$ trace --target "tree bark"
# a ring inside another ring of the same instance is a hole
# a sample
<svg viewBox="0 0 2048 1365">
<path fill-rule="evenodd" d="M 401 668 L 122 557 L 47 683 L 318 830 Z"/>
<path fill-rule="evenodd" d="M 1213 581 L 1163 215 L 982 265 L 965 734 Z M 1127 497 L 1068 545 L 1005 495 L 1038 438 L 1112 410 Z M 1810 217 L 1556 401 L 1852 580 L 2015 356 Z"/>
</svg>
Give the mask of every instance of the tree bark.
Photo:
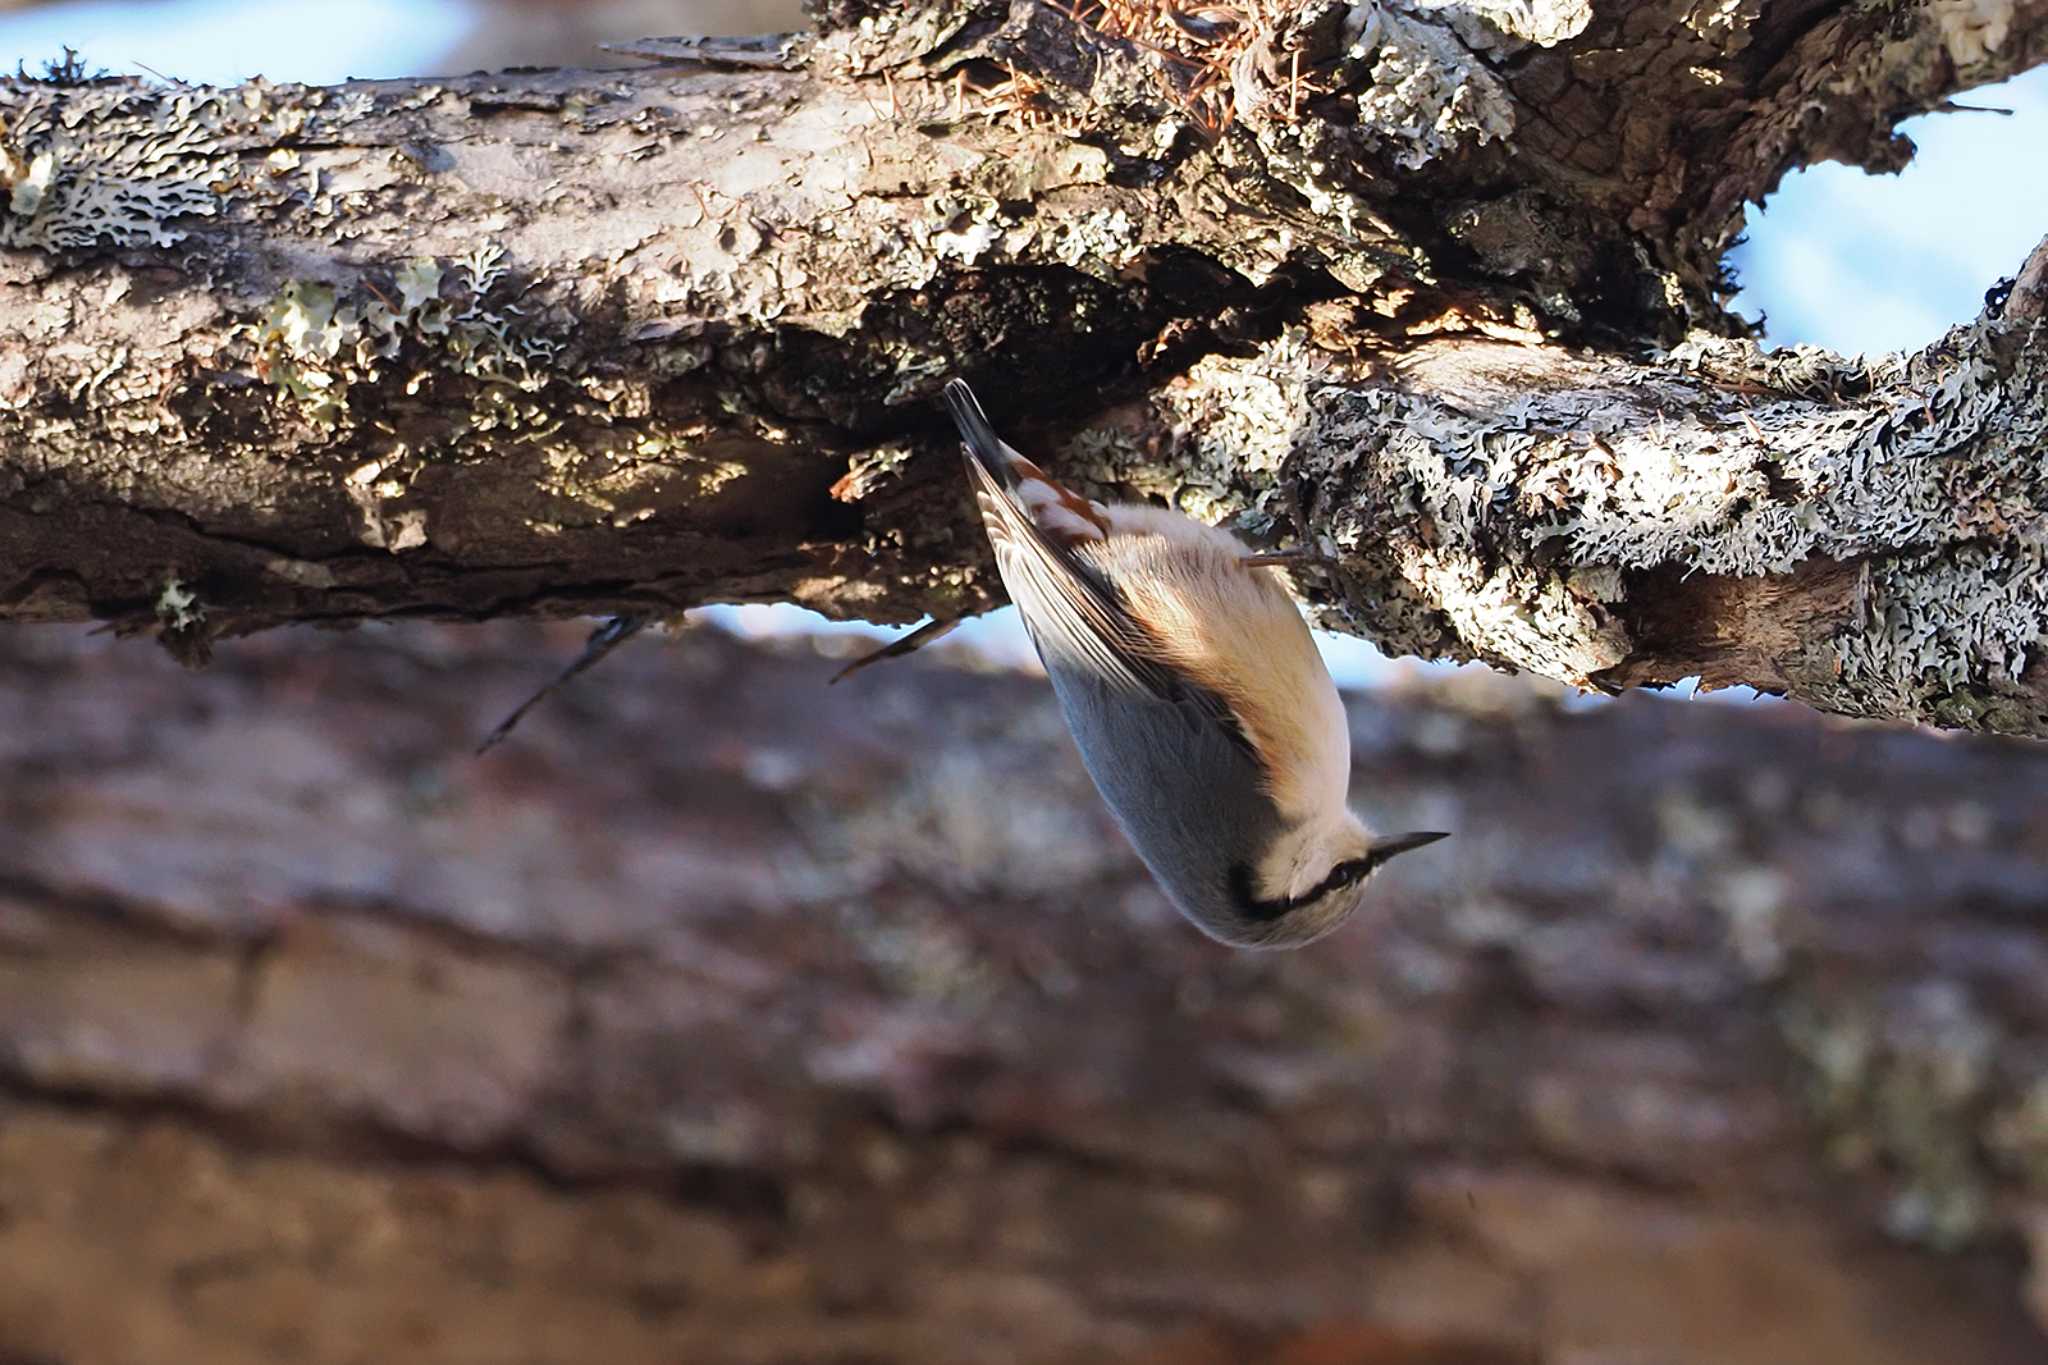
<svg viewBox="0 0 2048 1365">
<path fill-rule="evenodd" d="M 1861 362 L 1805 351 L 1762 355 L 1724 311 L 1721 255 L 1785 169 L 1825 158 L 1893 169 L 1908 155 L 1895 121 L 2048 56 L 2048 3 L 1628 5 L 1253 7 L 1237 19 L 983 3 L 820 4 L 818 34 L 782 48 L 695 47 L 695 62 L 636 74 L 554 71 L 317 89 L 256 84 L 229 92 L 59 77 L 0 84 L 0 618 L 156 627 L 179 654 L 281 622 L 678 610 L 709 600 L 789 599 L 834 614 L 895 621 L 988 606 L 992 576 L 930 398 L 948 375 L 974 379 L 1016 439 L 1100 494 L 1155 497 L 1260 534 L 1311 536 L 1342 559 L 1299 585 L 1321 622 L 1427 657 L 1474 658 L 1609 690 L 1689 676 L 1780 691 L 1836 713 L 2048 735 L 2048 569 L 2042 555 L 2045 330 L 2025 288 L 1920 355 Z"/>
<path fill-rule="evenodd" d="M 1397 864 L 1361 919 L 1308 954 L 1237 954 L 1206 942 L 1170 912 L 1093 797 L 1043 683 L 904 664 L 863 690 L 822 690 L 828 660 L 747 650 L 710 631 L 620 658 L 482 763 L 466 750 L 550 651 L 536 627 L 414 628 L 250 640 L 202 674 L 68 630 L 14 631 L 0 657 L 0 1359 L 87 1365 L 301 1361 L 1081 1362 L 1472 1365 L 1654 1360 L 1669 1365 L 2032 1365 L 2048 1347 L 2048 948 L 2039 917 L 2048 835 L 2038 804 L 2048 753 L 2009 743 L 1846 731 L 1799 711 L 1632 699 L 1571 713 L 1515 682 L 1484 677 L 1353 707 L 1357 790 L 1382 825 L 1455 828 L 1455 854 Z"/>
</svg>

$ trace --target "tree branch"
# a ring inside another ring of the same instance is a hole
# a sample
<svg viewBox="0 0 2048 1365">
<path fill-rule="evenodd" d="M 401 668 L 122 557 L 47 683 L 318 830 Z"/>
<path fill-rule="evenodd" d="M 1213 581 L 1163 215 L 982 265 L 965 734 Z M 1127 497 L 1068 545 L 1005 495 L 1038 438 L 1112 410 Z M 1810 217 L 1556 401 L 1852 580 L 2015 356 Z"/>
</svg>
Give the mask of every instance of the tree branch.
<svg viewBox="0 0 2048 1365">
<path fill-rule="evenodd" d="M 776 598 L 881 620 L 986 607 L 991 579 L 929 397 L 955 372 L 984 384 L 996 415 L 1074 476 L 1271 532 L 1299 495 L 1318 533 L 1348 553 L 1340 573 L 1303 586 L 1325 620 L 1405 651 L 1485 659 L 1591 685 L 1749 681 L 1840 712 L 2043 734 L 2039 337 L 2021 299 L 1920 356 L 1865 365 L 1683 337 L 1731 330 L 1718 261 L 1750 200 L 1789 166 L 1825 156 L 1894 165 L 1896 119 L 2048 56 L 2048 4 L 1768 7 L 1702 23 L 1691 7 L 1259 8 L 1240 24 L 1196 34 L 1143 10 L 1124 36 L 1023 0 L 1014 5 L 837 6 L 788 54 L 702 50 L 687 67 L 214 91 L 63 79 L 0 85 L 0 618 L 154 624 L 180 653 L 280 622 L 676 610 L 709 600 Z"/>
<path fill-rule="evenodd" d="M 1413 353 L 1398 388 L 1323 390 L 1292 452 L 1298 469 L 1315 471 L 1325 526 L 1348 551 L 1334 609 L 1363 596 L 1394 649 L 1471 654 L 1589 686 L 1622 687 L 1699 676 L 1707 687 L 1746 683 L 1843 713 L 2048 736 L 2048 565 L 2042 532 L 2048 497 L 2048 327 L 1987 317 L 1915 357 L 1868 365 L 1806 350 L 1765 355 L 1743 342 L 1687 344 L 1660 366 L 1574 361 L 1517 348 L 1447 345 Z"/>
</svg>

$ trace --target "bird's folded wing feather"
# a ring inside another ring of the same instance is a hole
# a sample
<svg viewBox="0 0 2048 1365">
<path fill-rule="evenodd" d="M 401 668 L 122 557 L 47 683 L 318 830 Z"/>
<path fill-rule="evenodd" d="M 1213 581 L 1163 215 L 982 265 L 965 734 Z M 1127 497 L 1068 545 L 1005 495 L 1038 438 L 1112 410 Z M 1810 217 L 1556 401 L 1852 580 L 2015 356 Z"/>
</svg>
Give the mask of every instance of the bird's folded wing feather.
<svg viewBox="0 0 2048 1365">
<path fill-rule="evenodd" d="M 1193 724 L 1219 727 L 1231 742 L 1252 753 L 1242 723 L 1222 697 L 1190 680 L 1164 663 L 1149 627 L 1132 615 L 1119 593 L 1063 541 L 1098 538 L 1081 533 L 1049 532 L 1013 494 L 1003 488 L 971 453 L 966 458 L 982 515 L 1005 583 L 1048 663 L 1087 670 L 1128 700 L 1153 700 L 1177 706 Z"/>
</svg>

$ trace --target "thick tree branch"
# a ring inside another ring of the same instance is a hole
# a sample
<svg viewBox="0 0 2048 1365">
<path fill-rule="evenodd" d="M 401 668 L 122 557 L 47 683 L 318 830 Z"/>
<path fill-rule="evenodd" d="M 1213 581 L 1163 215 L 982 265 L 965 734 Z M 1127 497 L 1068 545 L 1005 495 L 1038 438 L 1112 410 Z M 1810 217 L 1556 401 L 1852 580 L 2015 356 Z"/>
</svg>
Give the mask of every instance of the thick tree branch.
<svg viewBox="0 0 2048 1365">
<path fill-rule="evenodd" d="M 1284 535 L 1294 504 L 1347 556 L 1338 573 L 1303 586 L 1326 620 L 1418 653 L 1477 657 L 1609 688 L 1688 675 L 1761 685 L 1843 712 L 2046 734 L 2039 331 L 2027 290 L 1922 356 L 1863 365 L 1684 336 L 1729 329 L 1718 263 L 1742 210 L 1789 166 L 1823 157 L 1896 165 L 1895 120 L 2048 55 L 2048 3 L 1739 7 L 1706 22 L 1689 6 L 1262 7 L 1225 32 L 1116 35 L 1026 2 L 831 9 L 819 37 L 754 65 L 209 92 L 70 80 L 0 86 L 0 617 L 158 624 L 181 651 L 282 621 L 678 609 L 708 600 L 774 597 L 885 620 L 983 607 L 989 579 L 929 397 L 954 372 L 984 384 L 997 415 L 1077 477 Z"/>
<path fill-rule="evenodd" d="M 1401 391 L 1341 388 L 1312 403 L 1317 415 L 1293 443 L 1297 469 L 1319 468 L 1324 524 L 1347 549 L 1346 574 L 1366 577 L 1380 630 L 1407 604 L 1412 628 L 1389 643 L 1427 653 L 1460 650 L 1589 685 L 1625 686 L 1699 675 L 1707 686 L 1748 683 L 1842 712 L 2048 736 L 2048 522 L 2048 327 L 1983 320 L 1915 358 L 1867 365 L 1809 352 L 1762 356 L 1746 343 L 1689 344 L 1656 369 L 1501 347 L 1429 347 L 1412 355 Z M 1337 602 L 1358 591 L 1340 575 Z"/>
</svg>

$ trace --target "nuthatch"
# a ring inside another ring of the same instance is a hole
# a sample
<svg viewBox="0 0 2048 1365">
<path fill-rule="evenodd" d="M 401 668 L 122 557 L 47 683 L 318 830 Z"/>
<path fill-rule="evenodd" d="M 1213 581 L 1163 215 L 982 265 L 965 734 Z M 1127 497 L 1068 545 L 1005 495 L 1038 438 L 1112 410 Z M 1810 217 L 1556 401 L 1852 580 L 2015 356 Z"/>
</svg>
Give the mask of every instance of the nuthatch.
<svg viewBox="0 0 2048 1365">
<path fill-rule="evenodd" d="M 1430 831 L 1378 838 L 1346 807 L 1351 749 L 1345 711 L 1304 621 L 1267 566 L 1291 557 L 1255 554 L 1232 534 L 1162 508 L 1096 503 L 1061 485 L 997 436 L 968 386 L 956 378 L 944 389 L 1000 575 L 1038 650 L 1087 770 L 1120 826 L 1177 908 L 1207 935 L 1226 943 L 1255 949 L 1300 946 L 1332 932 L 1359 907 L 1369 877 L 1394 856 L 1447 836 Z"/>
</svg>

